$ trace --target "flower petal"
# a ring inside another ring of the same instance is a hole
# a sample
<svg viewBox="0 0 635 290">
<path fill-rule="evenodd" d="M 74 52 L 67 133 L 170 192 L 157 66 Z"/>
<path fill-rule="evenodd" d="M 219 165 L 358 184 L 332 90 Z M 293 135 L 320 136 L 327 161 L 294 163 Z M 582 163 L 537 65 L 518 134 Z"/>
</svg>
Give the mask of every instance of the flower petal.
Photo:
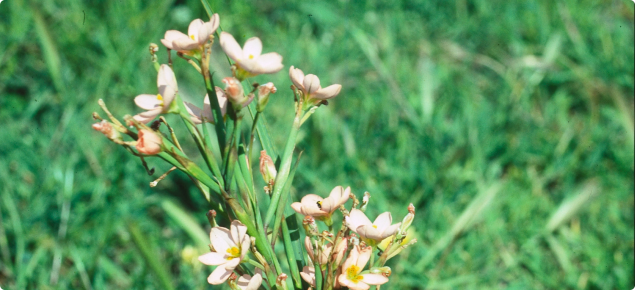
<svg viewBox="0 0 635 290">
<path fill-rule="evenodd" d="M 271 52 L 259 56 L 256 60 L 256 65 L 254 73 L 259 74 L 270 74 L 279 72 L 284 67 L 282 63 L 282 57 L 279 53 Z"/>
<path fill-rule="evenodd" d="M 203 111 L 195 105 L 188 102 L 184 102 L 186 109 L 190 116 L 191 121 L 196 124 L 201 124 L 203 123 L 202 119 L 203 113 Z"/>
<path fill-rule="evenodd" d="M 315 259 L 314 254 L 314 253 L 311 242 L 309 236 L 305 237 L 305 247 L 307 251 L 308 256 L 313 260 Z"/>
<path fill-rule="evenodd" d="M 234 268 L 229 269 L 227 268 L 227 264 L 221 264 L 209 275 L 207 280 L 210 284 L 214 285 L 218 285 L 224 283 L 229 277 L 233 271 Z"/>
<path fill-rule="evenodd" d="M 247 228 L 247 227 L 243 225 L 240 221 L 236 220 L 233 220 L 231 224 L 231 237 L 233 241 L 236 245 L 241 245 L 246 236 Z"/>
<path fill-rule="evenodd" d="M 359 254 L 356 263 L 360 270 L 364 268 L 370 258 L 370 257 L 372 253 L 372 249 L 370 246 L 364 247 L 362 248 L 360 245 Z"/>
<path fill-rule="evenodd" d="M 400 223 L 395 224 L 388 227 L 382 231 L 381 238 L 384 239 L 395 234 L 398 230 L 401 225 L 401 221 Z"/>
<path fill-rule="evenodd" d="M 322 210 L 333 213 L 333 211 L 348 200 L 349 196 L 345 191 L 342 186 L 336 186 L 331 192 L 329 196 L 330 197 L 325 198 L 323 203 L 322 206 Z"/>
<path fill-rule="evenodd" d="M 229 248 L 237 246 L 231 239 L 230 231 L 228 229 L 221 227 L 215 227 L 211 229 L 210 236 L 211 243 L 215 251 L 224 255 Z"/>
<path fill-rule="evenodd" d="M 205 254 L 198 257 L 198 260 L 202 263 L 208 265 L 220 265 L 225 263 L 228 261 L 225 259 L 225 255 L 217 252 L 211 252 Z"/>
<path fill-rule="evenodd" d="M 223 31 L 220 36 L 220 44 L 225 53 L 233 60 L 237 62 L 242 59 L 243 55 L 242 49 L 235 39 L 232 35 L 228 33 Z"/>
<path fill-rule="evenodd" d="M 152 110 L 143 112 L 132 117 L 139 122 L 146 124 L 151 121 L 155 118 L 160 114 L 161 114 L 162 110 L 161 108 L 157 108 Z"/>
<path fill-rule="evenodd" d="M 181 32 L 176 30 L 167 30 L 165 34 L 163 39 L 161 39 L 162 44 L 168 48 L 170 49 L 174 49 L 173 45 L 173 41 L 182 38 L 187 38 L 188 36 Z"/>
<path fill-rule="evenodd" d="M 305 76 L 303 83 L 305 89 L 307 94 L 311 94 L 317 91 L 321 88 L 320 85 L 320 81 L 318 77 L 313 74 L 309 74 Z"/>
<path fill-rule="evenodd" d="M 313 94 L 312 98 L 321 100 L 333 98 L 339 94 L 342 87 L 342 86 L 338 84 L 334 84 L 325 88 L 322 88 L 317 91 Z"/>
<path fill-rule="evenodd" d="M 182 38 L 180 39 L 175 40 L 171 43 L 173 44 L 173 48 L 178 51 L 188 51 L 196 49 L 200 46 L 197 40 L 194 40 L 190 38 Z"/>
<path fill-rule="evenodd" d="M 379 230 L 372 225 L 362 225 L 358 227 L 357 227 L 355 231 L 356 232 L 362 237 L 379 241 L 383 239 Z"/>
<path fill-rule="evenodd" d="M 377 217 L 373 223 L 379 231 L 383 232 L 384 230 L 390 226 L 392 221 L 392 217 L 390 212 L 384 212 Z"/>
<path fill-rule="evenodd" d="M 314 267 L 306 266 L 305 265 L 301 273 L 300 274 L 303 280 L 310 284 L 311 286 L 315 286 L 315 271 Z"/>
<path fill-rule="evenodd" d="M 205 23 L 199 30 L 198 41 L 201 45 L 208 41 L 211 35 L 218 29 L 220 21 L 219 18 L 219 14 L 215 12 L 210 19 L 210 21 Z"/>
<path fill-rule="evenodd" d="M 386 277 L 380 274 L 365 274 L 364 273 L 363 278 L 361 281 L 370 285 L 380 285 L 385 283 L 389 281 L 390 280 Z"/>
<path fill-rule="evenodd" d="M 136 96 L 134 100 L 134 101 L 137 106 L 145 110 L 151 110 L 156 109 L 156 108 L 161 106 L 163 102 L 157 98 L 157 95 L 144 94 Z"/>
<path fill-rule="evenodd" d="M 262 51 L 262 44 L 261 40 L 257 37 L 253 37 L 248 39 L 243 47 L 243 57 L 246 59 L 256 59 L 261 55 Z"/>
<path fill-rule="evenodd" d="M 304 89 L 303 83 L 304 77 L 304 73 L 299 69 L 293 67 L 295 66 L 291 66 L 289 70 L 289 76 L 294 85 L 299 89 L 302 90 Z"/>
<path fill-rule="evenodd" d="M 349 253 L 348 257 L 347 258 L 344 262 L 342 266 L 342 269 L 347 269 L 351 267 L 352 265 L 356 265 L 359 257 L 360 252 L 359 251 L 359 246 L 354 246 Z M 342 272 L 346 272 L 346 270 L 345 270 Z"/>
<path fill-rule="evenodd" d="M 198 39 L 199 35 L 199 31 L 204 24 L 203 20 L 199 19 L 195 19 L 189 24 L 188 29 L 188 38 L 197 42 L 197 45 L 199 41 Z"/>
<path fill-rule="evenodd" d="M 347 225 L 351 230 L 356 231 L 359 226 L 364 225 L 372 225 L 371 221 L 366 216 L 363 212 L 357 209 L 352 209 L 348 217 L 345 218 L 346 220 Z"/>
</svg>

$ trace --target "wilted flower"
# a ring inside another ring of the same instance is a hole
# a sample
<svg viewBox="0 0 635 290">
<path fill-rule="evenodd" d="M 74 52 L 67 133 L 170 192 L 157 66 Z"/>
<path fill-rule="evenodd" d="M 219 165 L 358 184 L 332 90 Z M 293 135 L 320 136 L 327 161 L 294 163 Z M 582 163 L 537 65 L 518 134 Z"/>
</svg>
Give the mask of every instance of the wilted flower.
<svg viewBox="0 0 635 290">
<path fill-rule="evenodd" d="M 390 212 L 385 212 L 381 214 L 371 223 L 370 221 L 363 212 L 357 209 L 352 209 L 349 216 L 345 218 L 347 226 L 353 231 L 360 235 L 363 238 L 373 240 L 379 242 L 386 238 L 395 234 L 402 223 L 391 225 L 392 219 Z"/>
<path fill-rule="evenodd" d="M 302 279 L 312 286 L 315 287 L 315 267 L 305 266 L 300 274 L 302 278 Z"/>
<path fill-rule="evenodd" d="M 318 219 L 325 220 L 329 220 L 331 215 L 339 206 L 344 204 L 349 199 L 350 191 L 350 186 L 345 189 L 341 186 L 336 186 L 326 199 L 314 194 L 308 194 L 302 198 L 301 202 L 295 202 L 290 206 L 297 212 L 301 214 L 311 216 Z"/>
<path fill-rule="evenodd" d="M 161 152 L 162 142 L 162 137 L 154 131 L 145 129 L 141 129 L 138 133 L 138 139 L 135 146 L 138 151 L 143 154 L 148 155 L 155 155 Z"/>
<path fill-rule="evenodd" d="M 137 106 L 148 111 L 135 115 L 133 118 L 139 122 L 144 123 L 148 123 L 161 113 L 167 113 L 170 108 L 171 103 L 175 97 L 178 90 L 175 76 L 171 68 L 168 65 L 164 64 L 160 67 L 157 79 L 157 83 L 159 94 L 155 95 L 146 94 L 138 95 L 134 100 Z"/>
<path fill-rule="evenodd" d="M 250 238 L 246 233 L 247 227 L 235 219 L 231 225 L 231 230 L 221 227 L 213 227 L 210 233 L 210 239 L 214 251 L 203 255 L 199 257 L 199 261 L 207 265 L 217 265 L 218 267 L 212 272 L 208 278 L 209 284 L 217 285 L 226 281 L 234 270 L 245 256 L 249 250 L 250 244 Z"/>
<path fill-rule="evenodd" d="M 380 274 L 375 274 L 371 273 L 360 275 L 363 269 L 367 263 L 372 253 L 371 247 L 367 247 L 355 246 L 351 251 L 343 266 L 342 274 L 339 275 L 338 280 L 342 286 L 345 286 L 352 290 L 365 290 L 370 288 L 370 285 L 380 285 L 388 282 L 388 278 Z"/>
<path fill-rule="evenodd" d="M 112 124 L 106 120 L 102 120 L 102 121 L 98 123 L 94 123 L 92 126 L 93 129 L 102 133 L 109 139 L 114 141 L 118 141 L 122 139 L 120 133 L 116 130 L 114 129 Z"/>
<path fill-rule="evenodd" d="M 200 124 L 204 122 L 214 123 L 215 121 L 213 116 L 212 109 L 208 93 L 204 99 L 202 110 L 194 104 L 188 102 L 184 102 L 187 110 L 191 117 L 192 122 L 196 124 Z M 223 116 L 227 115 L 226 114 L 227 108 L 227 99 L 223 90 L 219 87 L 215 87 L 216 94 L 221 110 Z"/>
<path fill-rule="evenodd" d="M 318 256 L 314 254 L 313 245 L 309 237 L 305 237 L 305 247 L 307 251 L 308 256 L 310 257 L 312 261 L 316 261 L 321 265 L 328 263 L 333 247 L 333 243 L 328 243 L 325 245 L 320 245 L 318 242 L 318 246 L 317 244 L 318 250 L 319 256 Z"/>
<path fill-rule="evenodd" d="M 243 290 L 257 290 L 260 286 L 262 283 L 262 271 L 258 268 L 257 267 L 253 276 L 246 274 L 243 275 L 237 279 L 236 283 L 239 288 Z"/>
<path fill-rule="evenodd" d="M 220 36 L 220 44 L 226 54 L 234 61 L 237 68 L 240 72 L 237 73 L 237 77 L 242 80 L 244 78 L 261 74 L 269 74 L 278 72 L 283 68 L 282 57 L 278 53 L 272 52 L 261 55 L 262 51 L 262 43 L 260 39 L 256 37 L 249 38 L 245 43 L 244 47 L 242 49 L 240 46 L 232 35 L 226 32 L 222 32 Z"/>
<path fill-rule="evenodd" d="M 324 100 L 332 98 L 338 95 L 340 91 L 342 86 L 339 84 L 334 84 L 324 88 L 321 87 L 319 78 L 315 75 L 309 74 L 305 76 L 302 70 L 294 68 L 292 65 L 289 70 L 289 76 L 293 83 L 303 94 L 307 99 Z"/>
<path fill-rule="evenodd" d="M 187 35 L 177 30 L 168 30 L 161 41 L 167 48 L 184 53 L 190 53 L 190 51 L 200 49 L 209 40 L 211 35 L 216 31 L 219 25 L 219 14 L 213 14 L 209 22 L 204 22 L 200 19 L 196 19 L 190 23 Z"/>
</svg>

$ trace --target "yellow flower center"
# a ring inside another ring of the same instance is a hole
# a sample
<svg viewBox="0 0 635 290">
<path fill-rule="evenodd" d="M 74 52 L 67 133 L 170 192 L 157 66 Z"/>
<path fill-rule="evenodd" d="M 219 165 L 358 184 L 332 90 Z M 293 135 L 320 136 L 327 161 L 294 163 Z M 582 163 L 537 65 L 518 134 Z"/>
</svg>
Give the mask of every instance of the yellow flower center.
<svg viewBox="0 0 635 290">
<path fill-rule="evenodd" d="M 162 98 L 161 94 L 157 94 L 157 100 L 161 103 L 159 104 L 163 105 L 163 96 Z"/>
<path fill-rule="evenodd" d="M 253 59 L 254 57 L 254 56 L 250 54 L 249 57 L 249 59 Z"/>
<path fill-rule="evenodd" d="M 190 35 L 190 38 L 193 40 L 195 40 L 195 36 L 194 35 Z"/>
<path fill-rule="evenodd" d="M 322 209 L 322 201 L 318 201 L 317 204 L 318 208 Z"/>
<path fill-rule="evenodd" d="M 348 280 L 352 281 L 353 283 L 357 283 L 363 279 L 363 276 L 358 274 L 360 271 L 359 267 L 355 265 L 351 265 L 346 271 Z"/>
<path fill-rule="evenodd" d="M 227 260 L 232 260 L 232 259 L 240 257 L 240 251 L 237 247 L 233 247 L 226 250 L 228 251 L 226 251 L 229 255 L 229 257 L 227 257 Z"/>
<path fill-rule="evenodd" d="M 372 225 L 373 228 L 377 229 L 377 225 Z"/>
</svg>

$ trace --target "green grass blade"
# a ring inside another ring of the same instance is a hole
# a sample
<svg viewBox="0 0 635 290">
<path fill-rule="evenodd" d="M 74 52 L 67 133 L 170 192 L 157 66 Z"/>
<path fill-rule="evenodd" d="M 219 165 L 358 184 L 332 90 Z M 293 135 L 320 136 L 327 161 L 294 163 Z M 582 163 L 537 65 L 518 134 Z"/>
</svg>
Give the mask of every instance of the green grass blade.
<svg viewBox="0 0 635 290">
<path fill-rule="evenodd" d="M 170 290 L 174 289 L 172 282 L 174 279 L 170 276 L 169 271 L 164 263 L 160 262 L 157 257 L 159 256 L 154 249 L 154 245 L 150 239 L 146 239 L 134 221 L 128 221 L 127 226 L 133 242 L 146 263 L 146 264 L 156 276 L 160 285 L 164 289 Z"/>
</svg>

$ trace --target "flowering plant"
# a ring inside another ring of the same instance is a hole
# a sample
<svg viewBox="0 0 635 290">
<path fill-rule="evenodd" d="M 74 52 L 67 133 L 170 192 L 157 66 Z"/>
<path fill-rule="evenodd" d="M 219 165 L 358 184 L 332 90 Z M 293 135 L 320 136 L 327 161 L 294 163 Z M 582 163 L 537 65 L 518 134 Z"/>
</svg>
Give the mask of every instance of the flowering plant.
<svg viewBox="0 0 635 290">
<path fill-rule="evenodd" d="M 392 215 L 388 212 L 381 214 L 372 223 L 365 213 L 371 194 L 365 193 L 361 203 L 349 187 L 336 186 L 327 197 L 309 193 L 299 201 L 291 203 L 289 193 L 296 166 L 292 167 L 296 138 L 303 123 L 320 107 L 340 94 L 342 86 L 338 84 L 322 87 L 318 77 L 291 66 L 289 70 L 295 113 L 284 151 L 278 156 L 269 139 L 266 129 L 259 120 L 267 105 L 270 95 L 278 92 L 273 83 L 253 84 L 247 90 L 244 84 L 253 76 L 277 73 L 283 69 L 282 56 L 274 52 L 262 53 L 263 45 L 259 38 L 253 36 L 241 47 L 231 34 L 219 31 L 220 16 L 214 13 L 208 22 L 198 19 L 191 22 L 187 35 L 175 30 L 168 30 L 161 42 L 168 50 L 168 64 L 159 64 L 156 55 L 158 45 L 150 45 L 151 56 L 158 73 L 157 82 L 158 94 L 141 94 L 133 100 L 144 111 L 134 116 L 125 115 L 123 123 L 112 115 L 102 100 L 98 102 L 108 116 L 108 121 L 94 112 L 93 117 L 99 121 L 92 127 L 140 158 L 146 169 L 145 157 L 159 157 L 174 167 L 150 185 L 154 185 L 176 168 L 188 175 L 206 199 L 211 209 L 207 214 L 210 225 L 210 252 L 197 258 L 202 264 L 215 266 L 207 281 L 214 285 L 227 283 L 231 289 L 369 289 L 370 285 L 381 285 L 389 281 L 391 271 L 385 262 L 416 241 L 405 242 L 406 233 L 414 218 L 414 208 L 411 204 L 402 222 L 392 225 Z M 202 75 L 207 94 L 202 100 L 202 106 L 184 102 L 179 93 L 176 75 L 172 68 L 171 49 Z M 223 87 L 215 87 L 210 66 L 211 49 L 216 35 L 220 35 L 220 45 L 231 61 L 232 76 L 222 79 Z M 204 161 L 204 169 L 185 153 L 174 131 L 165 118 L 164 114 L 175 114 L 182 119 Z M 255 187 L 252 166 L 259 163 L 259 170 L 266 185 L 262 191 Z M 263 149 L 257 163 L 253 147 L 256 135 Z M 285 256 L 278 255 L 274 249 L 278 242 L 284 243 Z M 248 121 L 251 135 L 246 139 L 240 132 Z M 268 204 L 267 211 L 261 214 L 259 204 Z M 301 225 L 297 223 L 296 212 L 304 217 Z M 300 239 L 301 227 L 307 235 Z M 334 223 L 341 220 L 339 227 Z"/>
</svg>

